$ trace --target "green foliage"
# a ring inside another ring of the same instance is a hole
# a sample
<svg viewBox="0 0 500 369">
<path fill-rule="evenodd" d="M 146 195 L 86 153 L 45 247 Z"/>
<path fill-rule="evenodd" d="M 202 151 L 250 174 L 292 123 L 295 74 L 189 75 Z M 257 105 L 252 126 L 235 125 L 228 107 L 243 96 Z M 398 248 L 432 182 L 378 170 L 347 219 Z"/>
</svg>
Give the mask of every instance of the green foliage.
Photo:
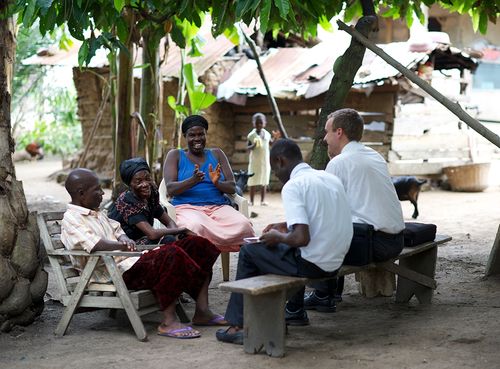
<svg viewBox="0 0 500 369">
<path fill-rule="evenodd" d="M 81 147 L 82 139 L 81 125 L 76 116 L 76 99 L 75 92 L 71 92 L 65 89 L 60 89 L 52 92 L 45 99 L 46 107 L 48 111 L 46 115 L 34 123 L 33 129 L 21 132 L 16 139 L 16 145 L 18 149 L 24 148 L 28 144 L 34 141 L 42 144 L 45 153 L 57 154 L 64 157 L 75 152 Z"/>
<path fill-rule="evenodd" d="M 469 14 L 471 17 L 474 31 L 478 31 L 484 34 L 487 32 L 488 20 L 495 24 L 500 12 L 500 2 L 497 0 L 478 1 L 474 0 L 386 0 L 375 2 L 379 9 L 384 9 L 384 13 L 380 14 L 384 17 L 390 17 L 394 19 L 401 18 L 405 19 L 410 27 L 416 15 L 422 24 L 424 20 L 424 15 L 421 10 L 422 5 L 430 6 L 433 4 L 437 4 L 451 13 Z M 356 15 L 360 15 L 359 10 Z"/>
<path fill-rule="evenodd" d="M 202 83 L 198 82 L 198 78 L 191 63 L 187 63 L 184 67 L 182 71 L 189 100 L 189 106 L 181 104 L 177 104 L 174 96 L 169 96 L 167 100 L 168 105 L 178 114 L 185 116 L 196 114 L 200 114 L 202 110 L 206 109 L 216 101 L 216 97 L 214 95 L 205 92 L 205 87 Z"/>
<path fill-rule="evenodd" d="M 169 19 L 176 18 L 176 25 L 180 22 L 184 27 L 174 26 L 171 35 L 175 42 L 182 48 L 186 47 L 187 35 L 182 33 L 186 23 L 199 28 L 203 22 L 203 14 L 210 11 L 212 16 L 212 32 L 217 36 L 241 21 L 249 26 L 255 18 L 259 18 L 261 32 L 282 31 L 300 34 L 306 37 L 315 36 L 318 23 L 326 29 L 330 28 L 327 21 L 345 9 L 344 18 L 348 21 L 362 13 L 361 0 L 177 0 L 173 1 L 155 0 L 79 0 L 75 1 L 63 0 L 15 0 L 12 11 L 18 13 L 20 22 L 26 27 L 31 27 L 38 19 L 40 32 L 45 34 L 66 23 L 72 36 L 83 41 L 79 55 L 79 62 L 86 65 L 99 47 L 120 48 L 131 35 L 131 30 L 123 20 L 123 11 L 133 11 L 137 13 L 137 22 L 132 27 L 140 29 L 146 25 L 156 24 L 160 26 Z M 430 6 L 435 3 L 447 9 L 451 12 L 469 13 L 473 20 L 474 29 L 483 33 L 487 31 L 488 20 L 495 23 L 499 14 L 500 6 L 498 0 L 381 0 L 374 3 L 377 10 L 383 9 L 383 17 L 404 18 L 410 25 L 415 17 L 422 20 L 423 15 L 420 9 L 422 4 Z M 93 32 L 84 37 L 86 30 L 100 29 L 101 36 L 96 36 Z M 190 47 L 196 55 L 196 45 Z M 159 31 L 158 38 L 165 34 Z"/>
</svg>

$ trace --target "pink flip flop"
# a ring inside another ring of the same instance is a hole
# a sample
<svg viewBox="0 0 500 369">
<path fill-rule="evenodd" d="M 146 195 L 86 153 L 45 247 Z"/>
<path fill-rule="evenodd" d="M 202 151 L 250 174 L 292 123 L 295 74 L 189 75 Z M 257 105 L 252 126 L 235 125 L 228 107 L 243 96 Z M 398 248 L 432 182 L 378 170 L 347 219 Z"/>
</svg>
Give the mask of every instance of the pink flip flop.
<svg viewBox="0 0 500 369">
<path fill-rule="evenodd" d="M 191 327 L 190 326 L 186 326 L 186 327 L 175 329 L 170 330 L 165 332 L 157 332 L 158 335 L 168 337 L 179 339 L 190 339 L 197 338 L 201 337 L 201 333 L 195 330 Z M 188 333 L 187 335 L 183 335 L 183 333 Z"/>
<path fill-rule="evenodd" d="M 198 326 L 224 326 L 228 325 L 228 324 L 227 320 L 226 322 L 224 316 L 217 314 L 215 314 L 211 319 L 205 322 L 192 322 L 193 325 Z"/>
</svg>

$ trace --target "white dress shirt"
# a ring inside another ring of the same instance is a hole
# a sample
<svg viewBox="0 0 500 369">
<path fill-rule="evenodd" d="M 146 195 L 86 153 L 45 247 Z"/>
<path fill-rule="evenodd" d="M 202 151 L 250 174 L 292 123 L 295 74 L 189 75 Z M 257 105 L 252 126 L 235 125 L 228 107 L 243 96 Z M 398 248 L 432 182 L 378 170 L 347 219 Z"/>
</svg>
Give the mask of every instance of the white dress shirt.
<svg viewBox="0 0 500 369">
<path fill-rule="evenodd" d="M 387 164 L 381 155 L 374 150 L 356 141 L 351 141 L 345 146 L 340 154 L 336 156 L 328 163 L 326 171 L 337 176 L 341 181 L 346 191 L 351 208 L 353 222 L 373 225 L 374 229 L 395 235 L 405 228 L 401 206 L 389 174 Z"/>
<path fill-rule="evenodd" d="M 325 271 L 329 272 L 337 270 L 341 265 L 350 245 L 353 234 L 353 229 L 348 201 L 343 187 L 338 178 L 323 171 L 313 169 L 307 163 L 301 163 L 294 168 L 291 174 L 290 179 L 284 186 L 282 190 L 282 198 L 287 225 L 289 229 L 296 224 L 305 224 L 309 226 L 310 240 L 307 246 L 300 248 L 302 258 L 316 265 Z"/>
</svg>

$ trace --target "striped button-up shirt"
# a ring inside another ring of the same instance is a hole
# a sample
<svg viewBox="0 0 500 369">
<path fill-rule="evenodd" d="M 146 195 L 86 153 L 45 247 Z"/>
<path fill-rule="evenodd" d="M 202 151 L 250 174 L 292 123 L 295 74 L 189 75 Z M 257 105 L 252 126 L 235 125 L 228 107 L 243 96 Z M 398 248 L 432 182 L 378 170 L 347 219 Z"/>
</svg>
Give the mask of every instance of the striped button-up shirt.
<svg viewBox="0 0 500 369">
<path fill-rule="evenodd" d="M 126 234 L 121 228 L 120 223 L 109 218 L 101 212 L 93 210 L 72 204 L 68 204 L 68 208 L 64 215 L 61 226 L 61 241 L 68 250 L 83 250 L 91 253 L 97 243 L 102 239 L 113 241 L 118 241 L 119 237 Z M 103 262 L 101 260 L 96 267 L 92 280 L 98 282 L 109 282 L 109 275 Z M 139 257 L 133 257 L 129 258 L 123 257 L 115 257 L 119 269 L 123 272 L 132 266 Z M 72 263 L 75 268 L 82 271 L 88 259 L 87 257 L 71 256 Z"/>
</svg>

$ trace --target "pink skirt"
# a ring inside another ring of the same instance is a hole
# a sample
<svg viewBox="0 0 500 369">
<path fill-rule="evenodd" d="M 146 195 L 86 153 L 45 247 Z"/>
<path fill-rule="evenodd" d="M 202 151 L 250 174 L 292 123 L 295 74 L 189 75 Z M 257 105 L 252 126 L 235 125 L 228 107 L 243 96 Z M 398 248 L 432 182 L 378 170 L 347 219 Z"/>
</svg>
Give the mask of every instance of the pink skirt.
<svg viewBox="0 0 500 369">
<path fill-rule="evenodd" d="M 243 238 L 256 236 L 250 222 L 247 218 L 232 207 L 228 205 L 219 205 L 199 206 L 184 204 L 176 206 L 176 222 L 178 226 L 187 228 L 196 234 L 209 240 L 222 252 L 237 252 L 243 242 Z"/>
</svg>

